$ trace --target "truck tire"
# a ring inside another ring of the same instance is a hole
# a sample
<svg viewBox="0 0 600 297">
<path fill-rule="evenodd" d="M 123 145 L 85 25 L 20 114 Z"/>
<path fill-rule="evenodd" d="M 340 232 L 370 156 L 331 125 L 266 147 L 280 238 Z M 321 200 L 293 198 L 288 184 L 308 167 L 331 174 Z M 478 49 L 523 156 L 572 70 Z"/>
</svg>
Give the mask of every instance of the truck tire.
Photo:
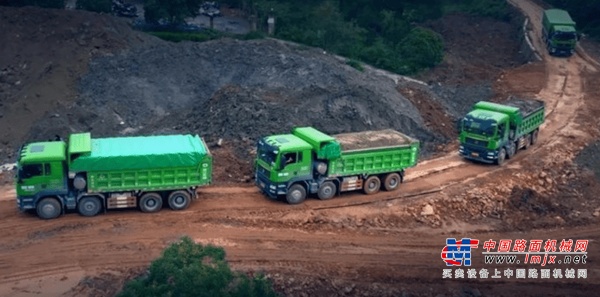
<svg viewBox="0 0 600 297">
<path fill-rule="evenodd" d="M 533 131 L 533 132 L 531 136 L 531 145 L 533 145 L 537 142 L 538 134 L 538 130 L 537 130 Z"/>
<path fill-rule="evenodd" d="M 384 189 L 387 191 L 393 191 L 397 189 L 401 182 L 401 178 L 399 174 L 395 173 L 389 173 L 391 174 L 387 174 L 384 180 Z"/>
<path fill-rule="evenodd" d="M 496 164 L 498 165 L 502 165 L 504 163 L 506 155 L 506 150 L 503 148 L 501 148 L 498 154 L 498 159 L 497 157 Z"/>
<path fill-rule="evenodd" d="M 191 201 L 191 197 L 189 193 L 185 191 L 175 191 L 170 194 L 168 198 L 168 202 L 169 206 L 172 210 L 182 210 L 186 209 L 189 205 Z"/>
<path fill-rule="evenodd" d="M 159 211 L 162 207 L 162 198 L 159 194 L 155 193 L 146 193 L 140 198 L 139 205 L 142 212 L 150 213 Z"/>
<path fill-rule="evenodd" d="M 334 197 L 337 191 L 337 187 L 336 186 L 333 182 L 329 181 L 325 182 L 320 186 L 317 194 L 318 198 L 322 200 L 326 200 L 330 199 Z"/>
<path fill-rule="evenodd" d="M 79 202 L 77 207 L 78 211 L 82 216 L 91 217 L 97 215 L 100 211 L 102 207 L 101 204 L 100 200 L 96 197 L 88 196 L 90 197 L 85 197 L 81 198 Z"/>
<path fill-rule="evenodd" d="M 298 204 L 303 202 L 306 198 L 306 190 L 302 185 L 298 184 L 293 184 L 288 190 L 286 195 L 286 199 L 289 204 Z"/>
<path fill-rule="evenodd" d="M 365 194 L 369 195 L 373 194 L 378 193 L 381 187 L 381 183 L 380 179 L 376 176 L 369 176 L 365 181 L 363 186 L 363 190 Z"/>
<path fill-rule="evenodd" d="M 56 218 L 60 216 L 62 211 L 60 202 L 53 198 L 44 198 L 37 204 L 36 211 L 38 216 L 42 219 L 52 219 Z"/>
<path fill-rule="evenodd" d="M 508 147 L 507 152 L 507 159 L 511 159 L 516 153 L 516 144 L 513 142 L 512 141 Z"/>
<path fill-rule="evenodd" d="M 527 150 L 528 148 L 531 144 L 531 134 L 529 134 L 525 136 L 523 150 Z"/>
</svg>

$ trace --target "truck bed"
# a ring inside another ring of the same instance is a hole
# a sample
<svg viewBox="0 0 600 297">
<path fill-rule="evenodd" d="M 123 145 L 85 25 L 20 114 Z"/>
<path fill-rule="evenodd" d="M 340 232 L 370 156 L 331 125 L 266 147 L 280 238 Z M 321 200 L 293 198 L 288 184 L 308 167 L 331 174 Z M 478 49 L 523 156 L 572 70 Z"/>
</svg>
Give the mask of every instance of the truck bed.
<svg viewBox="0 0 600 297">
<path fill-rule="evenodd" d="M 532 99 L 524 99 L 512 96 L 507 101 L 502 104 L 510 106 L 516 107 L 520 109 L 524 118 L 536 111 L 544 107 L 544 102 L 540 100 Z"/>
<path fill-rule="evenodd" d="M 341 144 L 343 151 L 348 151 L 361 150 L 375 148 L 401 146 L 406 146 L 415 141 L 415 140 L 406 135 L 392 129 L 385 129 L 385 130 L 348 133 L 340 134 L 332 136 Z"/>
</svg>

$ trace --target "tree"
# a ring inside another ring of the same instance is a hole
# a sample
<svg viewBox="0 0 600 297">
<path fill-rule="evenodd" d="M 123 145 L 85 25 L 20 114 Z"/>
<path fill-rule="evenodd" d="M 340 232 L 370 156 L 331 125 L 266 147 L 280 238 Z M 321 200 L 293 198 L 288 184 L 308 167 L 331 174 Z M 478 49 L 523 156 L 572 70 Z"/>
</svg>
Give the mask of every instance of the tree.
<svg viewBox="0 0 600 297">
<path fill-rule="evenodd" d="M 156 23 L 163 19 L 170 24 L 179 24 L 184 23 L 185 18 L 198 16 L 200 6 L 203 0 L 146 0 L 144 4 L 145 20 L 150 23 Z"/>
<path fill-rule="evenodd" d="M 403 68 L 403 72 L 410 73 L 415 72 L 421 69 L 433 67 L 440 63 L 443 59 L 444 48 L 442 38 L 435 32 L 425 28 L 414 27 L 398 46 L 398 49 L 403 60 L 406 62 Z"/>
<path fill-rule="evenodd" d="M 128 282 L 124 289 L 118 296 L 124 297 L 145 296 L 194 296 L 201 297 L 205 296 L 228 297 L 244 296 L 253 297 L 263 296 L 268 297 L 273 297 L 277 296 L 267 280 L 260 276 L 250 278 L 243 274 L 231 271 L 225 259 L 225 252 L 222 248 L 209 245 L 205 246 L 195 243 L 188 237 L 183 237 L 180 241 L 173 244 L 163 251 L 162 256 L 150 264 L 148 276 Z"/>
<path fill-rule="evenodd" d="M 64 8 L 65 6 L 65 1 L 63 0 L 8 0 L 4 1 L 0 1 L 3 3 L 0 5 L 9 6 L 14 6 L 18 7 L 25 6 L 37 6 L 45 8 Z"/>
<path fill-rule="evenodd" d="M 110 13 L 112 9 L 112 0 L 77 0 L 76 7 L 78 9 L 91 11 L 98 12 Z"/>
</svg>

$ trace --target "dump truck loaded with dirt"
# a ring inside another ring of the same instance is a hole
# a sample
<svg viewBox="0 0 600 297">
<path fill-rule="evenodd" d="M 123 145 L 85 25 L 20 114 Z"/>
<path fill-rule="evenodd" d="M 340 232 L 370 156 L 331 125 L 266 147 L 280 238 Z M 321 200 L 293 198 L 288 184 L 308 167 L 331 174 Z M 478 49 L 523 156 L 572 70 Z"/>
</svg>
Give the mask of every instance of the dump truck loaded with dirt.
<svg viewBox="0 0 600 297">
<path fill-rule="evenodd" d="M 382 188 L 389 191 L 397 189 L 404 177 L 404 169 L 416 165 L 419 152 L 419 141 L 394 130 L 367 131 L 329 136 L 311 127 L 293 128 L 291 134 L 272 135 L 259 140 L 257 149 L 256 172 L 256 182 L 259 188 L 271 198 L 285 197 L 288 203 L 295 204 L 303 202 L 308 194 L 316 194 L 319 199 L 329 199 L 342 192 L 363 189 L 366 194 L 375 194 Z"/>
<path fill-rule="evenodd" d="M 544 121 L 545 102 L 538 100 L 512 97 L 503 104 L 482 101 L 475 104 L 472 109 L 462 120 L 461 125 L 459 154 L 465 158 L 488 163 L 504 164 L 505 159 L 513 157 L 519 149 L 527 149 L 529 145 L 535 144 L 538 138 L 539 128 Z"/>
<path fill-rule="evenodd" d="M 102 210 L 139 206 L 143 212 L 155 212 L 161 210 L 164 200 L 174 211 L 187 208 L 192 198 L 196 198 L 196 188 L 211 183 L 212 157 L 205 143 L 199 136 L 183 135 L 107 138 L 92 139 L 90 133 L 71 134 L 67 145 L 63 140 L 31 143 L 23 146 L 20 150 L 17 162 L 17 204 L 20 210 L 35 210 L 40 218 L 47 219 L 56 218 L 66 211 L 76 209 L 82 216 L 94 216 Z"/>
</svg>

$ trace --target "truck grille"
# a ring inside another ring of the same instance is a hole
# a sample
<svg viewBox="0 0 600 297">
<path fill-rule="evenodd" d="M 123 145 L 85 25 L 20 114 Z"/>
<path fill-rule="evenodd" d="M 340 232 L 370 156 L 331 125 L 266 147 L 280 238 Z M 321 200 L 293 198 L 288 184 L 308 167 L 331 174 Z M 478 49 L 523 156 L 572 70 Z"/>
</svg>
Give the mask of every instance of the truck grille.
<svg viewBox="0 0 600 297">
<path fill-rule="evenodd" d="M 488 142 L 483 140 L 479 140 L 467 137 L 466 140 L 465 138 L 467 144 L 475 145 L 476 146 L 487 147 Z"/>
<path fill-rule="evenodd" d="M 258 170 L 257 168 L 258 173 L 268 179 L 270 176 L 270 172 L 268 170 L 261 166 L 258 166 Z"/>
</svg>

